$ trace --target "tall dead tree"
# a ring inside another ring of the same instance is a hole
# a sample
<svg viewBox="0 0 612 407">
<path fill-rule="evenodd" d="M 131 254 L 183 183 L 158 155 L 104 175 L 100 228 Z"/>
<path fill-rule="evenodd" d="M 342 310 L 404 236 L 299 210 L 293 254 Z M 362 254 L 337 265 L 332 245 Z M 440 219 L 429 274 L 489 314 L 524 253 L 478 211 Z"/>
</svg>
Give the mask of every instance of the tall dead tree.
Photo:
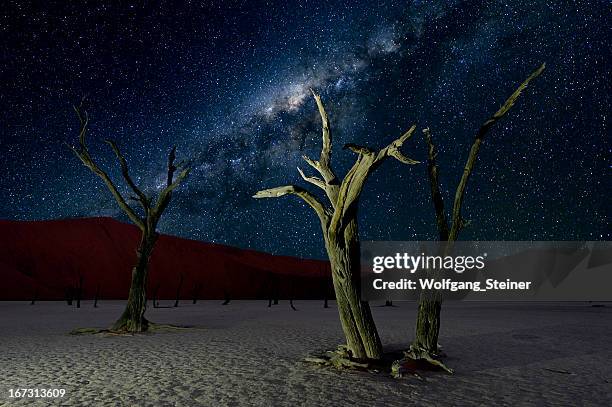
<svg viewBox="0 0 612 407">
<path fill-rule="evenodd" d="M 341 324 L 352 357 L 359 359 L 380 359 L 382 355 L 382 345 L 368 303 L 360 299 L 359 285 L 360 273 L 360 251 L 357 220 L 358 200 L 368 177 L 387 157 L 392 157 L 405 164 L 415 164 L 419 162 L 404 156 L 399 149 L 415 130 L 415 125 L 400 137 L 378 152 L 366 147 L 348 144 L 343 147 L 357 154 L 356 161 L 342 180 L 338 179 L 331 166 L 332 139 L 328 116 L 319 95 L 312 91 L 322 122 L 322 150 L 318 161 L 303 157 L 306 162 L 320 174 L 321 178 L 314 176 L 306 176 L 299 167 L 298 171 L 303 179 L 323 190 L 329 201 L 329 205 L 325 204 L 310 192 L 298 186 L 290 185 L 258 191 L 253 198 L 274 198 L 286 195 L 294 195 L 300 198 L 314 210 L 320 221 L 326 249 L 331 265 L 332 277 Z"/>
<path fill-rule="evenodd" d="M 424 136 L 428 149 L 428 157 L 427 166 L 432 200 L 435 211 L 437 227 L 440 241 L 449 242 L 442 249 L 449 253 L 452 249 L 452 244 L 456 241 L 461 230 L 470 223 L 462 218 L 461 210 L 468 181 L 472 172 L 482 143 L 487 133 L 501 118 L 505 116 L 531 81 L 540 75 L 545 70 L 545 63 L 538 67 L 514 92 L 505 102 L 498 111 L 485 121 L 476 134 L 471 148 L 460 180 L 455 193 L 450 222 L 445 213 L 443 197 L 440 190 L 439 171 L 436 159 L 437 151 L 428 128 L 423 130 Z M 439 293 L 432 291 L 423 291 L 419 301 L 415 333 L 415 338 L 410 347 L 409 356 L 416 359 L 424 359 L 434 362 L 439 355 L 439 349 L 438 340 L 440 323 L 441 299 Z"/>
<path fill-rule="evenodd" d="M 112 326 L 110 330 L 122 332 L 142 332 L 147 330 L 149 324 L 144 315 L 146 307 L 146 285 L 149 260 L 158 236 L 157 225 L 172 196 L 172 193 L 188 175 L 190 168 L 177 168 L 175 161 L 176 146 L 170 150 L 167 163 L 167 177 L 165 185 L 155 200 L 153 196 L 147 196 L 135 183 L 129 174 L 127 162 L 114 141 L 110 140 L 105 141 L 110 147 L 118 160 L 123 178 L 128 186 L 135 195 L 128 198 L 141 206 L 141 215 L 131 206 L 118 189 L 106 172 L 99 167 L 90 154 L 86 142 L 89 120 L 87 112 L 83 110 L 82 104 L 74 107 L 80 123 L 79 140 L 79 147 L 69 147 L 86 167 L 101 178 L 112 194 L 121 209 L 128 217 L 141 231 L 141 236 L 137 251 L 136 265 L 132 268 L 131 284 L 126 307 L 122 315 Z M 177 169 L 179 173 L 175 176 Z"/>
</svg>

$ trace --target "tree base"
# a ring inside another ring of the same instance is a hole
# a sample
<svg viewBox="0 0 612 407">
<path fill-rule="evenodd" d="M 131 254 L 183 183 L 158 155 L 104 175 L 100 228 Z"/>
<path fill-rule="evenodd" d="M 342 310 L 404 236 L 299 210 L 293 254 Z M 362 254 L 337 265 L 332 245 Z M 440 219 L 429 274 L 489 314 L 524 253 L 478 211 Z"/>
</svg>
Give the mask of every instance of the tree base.
<svg viewBox="0 0 612 407">
<path fill-rule="evenodd" d="M 303 360 L 306 362 L 322 366 L 333 367 L 339 369 L 346 369 L 367 371 L 374 370 L 375 360 L 362 360 L 353 358 L 350 351 L 346 345 L 339 345 L 337 349 L 332 351 L 325 351 L 322 355 L 307 357 Z"/>
<path fill-rule="evenodd" d="M 377 360 L 370 360 L 356 359 L 352 357 L 346 345 L 341 345 L 335 350 L 331 351 L 327 351 L 322 354 L 304 358 L 304 362 L 314 364 L 318 366 L 344 370 L 361 371 L 376 374 L 387 374 L 396 379 L 412 377 L 422 381 L 426 379 L 419 372 L 432 371 L 444 371 L 451 374 L 454 372 L 438 359 L 440 356 L 433 357 L 426 354 L 420 354 L 419 358 L 410 351 L 385 353 L 381 359 Z"/>
<path fill-rule="evenodd" d="M 113 328 L 106 329 L 100 328 L 92 328 L 88 327 L 84 328 L 77 328 L 69 332 L 70 335 L 91 335 L 102 334 L 106 336 L 132 336 L 136 334 L 149 334 L 159 332 L 167 332 L 180 331 L 193 328 L 193 326 L 186 326 L 166 324 L 159 324 L 148 322 L 147 329 L 146 331 L 134 332 L 123 330 L 117 330 Z"/>
<path fill-rule="evenodd" d="M 413 344 L 408 351 L 404 352 L 404 358 L 397 361 L 397 374 L 401 375 L 402 366 L 407 365 L 412 365 L 417 364 L 423 366 L 427 366 L 431 369 L 432 368 L 442 370 L 450 374 L 454 374 L 454 371 L 443 363 L 440 359 L 444 357 L 445 355 L 439 351 L 441 349 L 438 344 L 438 352 L 434 353 L 427 350 L 421 347 L 416 346 Z"/>
<path fill-rule="evenodd" d="M 108 330 L 115 333 L 122 334 L 129 334 L 142 333 L 146 332 L 149 328 L 149 321 L 144 317 L 139 320 L 135 320 L 131 318 L 123 317 L 116 321 L 114 325 Z"/>
</svg>

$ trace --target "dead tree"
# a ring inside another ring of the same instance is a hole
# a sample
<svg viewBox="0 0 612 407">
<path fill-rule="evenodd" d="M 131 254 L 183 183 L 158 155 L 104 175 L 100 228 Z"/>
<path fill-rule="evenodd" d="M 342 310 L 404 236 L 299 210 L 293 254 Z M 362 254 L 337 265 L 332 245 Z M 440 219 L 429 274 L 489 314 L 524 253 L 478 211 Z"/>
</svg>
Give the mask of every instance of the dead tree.
<svg viewBox="0 0 612 407">
<path fill-rule="evenodd" d="M 127 185 L 135 195 L 128 198 L 141 206 L 141 215 L 128 202 L 105 171 L 101 169 L 91 156 L 86 143 L 89 120 L 87 112 L 83 110 L 82 104 L 74 109 L 80 122 L 79 141 L 79 146 L 70 148 L 86 167 L 101 178 L 112 194 L 120 208 L 141 231 L 141 235 L 137 253 L 136 265 L 132 268 L 131 284 L 126 307 L 123 313 L 110 329 L 114 331 L 127 332 L 142 332 L 147 330 L 148 322 L 144 315 L 146 307 L 146 285 L 149 260 L 158 236 L 157 225 L 163 213 L 170 202 L 173 192 L 189 174 L 189 168 L 177 168 L 175 161 L 176 146 L 172 148 L 168 156 L 167 167 L 167 177 L 165 185 L 155 200 L 152 196 L 147 196 L 135 183 L 129 174 L 127 162 L 114 141 L 106 140 L 118 160 L 122 175 Z M 179 173 L 175 176 L 177 169 Z"/>
<path fill-rule="evenodd" d="M 436 160 L 437 152 L 429 129 L 423 129 L 424 136 L 428 149 L 428 159 L 427 166 L 432 200 L 435 211 L 437 229 L 440 241 L 449 242 L 441 249 L 449 253 L 461 230 L 469 224 L 462 216 L 461 209 L 468 181 L 474 167 L 480 148 L 485 136 L 495 123 L 505 116 L 531 81 L 540 75 L 545 68 L 545 64 L 543 64 L 535 71 L 520 85 L 495 114 L 485 121 L 476 134 L 471 148 L 460 180 L 455 193 L 450 222 L 445 213 L 443 197 L 441 193 L 439 178 L 439 170 Z M 423 291 L 419 301 L 415 333 L 415 338 L 410 347 L 408 354 L 411 358 L 428 360 L 444 368 L 436 359 L 439 355 L 439 349 L 438 340 L 440 323 L 441 299 L 439 293 Z"/>
<path fill-rule="evenodd" d="M 192 294 L 193 292 L 192 304 L 196 304 L 200 293 L 201 288 L 201 284 L 199 283 L 195 283 L 193 289 Z"/>
<path fill-rule="evenodd" d="M 160 284 L 158 283 L 155 288 L 153 295 L 153 308 L 158 308 L 159 304 L 158 303 L 158 294 L 160 286 Z"/>
<path fill-rule="evenodd" d="M 35 287 L 34 292 L 30 305 L 34 305 L 38 297 L 38 287 Z"/>
<path fill-rule="evenodd" d="M 228 291 L 225 291 L 224 294 L 224 303 L 223 301 L 222 305 L 228 305 L 230 303 L 231 299 L 231 297 Z"/>
<path fill-rule="evenodd" d="M 181 273 L 179 277 L 179 282 L 176 293 L 176 297 L 174 305 L 174 307 L 178 307 L 179 305 L 180 293 L 182 286 L 184 278 L 183 274 Z"/>
<path fill-rule="evenodd" d="M 359 291 L 360 253 L 357 219 L 358 201 L 367 178 L 387 157 L 392 157 L 405 164 L 415 164 L 419 162 L 404 156 L 399 149 L 415 130 L 415 125 L 400 137 L 379 151 L 353 144 L 343 146 L 358 155 L 355 163 L 342 180 L 338 179 L 331 166 L 332 139 L 328 117 L 319 95 L 312 91 L 322 122 L 322 150 L 318 161 L 303 157 L 306 162 L 320 174 L 321 178 L 314 176 L 306 176 L 300 168 L 297 169 L 304 180 L 323 190 L 329 201 L 329 205 L 325 204 L 312 193 L 298 186 L 290 185 L 258 191 L 253 198 L 274 198 L 286 195 L 295 195 L 300 198 L 314 210 L 320 221 L 327 253 L 330 261 L 334 288 L 342 327 L 351 355 L 358 359 L 380 359 L 382 355 L 382 345 L 368 303 L 361 300 Z"/>
<path fill-rule="evenodd" d="M 100 293 L 100 284 L 98 284 L 96 288 L 94 299 L 94 305 L 93 303 L 94 308 L 97 308 L 98 306 L 98 301 Z"/>
<path fill-rule="evenodd" d="M 77 282 L 78 281 L 76 289 L 76 308 L 80 308 L 83 289 L 83 281 L 84 277 L 79 273 Z"/>
<path fill-rule="evenodd" d="M 65 298 L 68 306 L 72 306 L 74 295 L 74 290 L 72 286 L 68 286 L 65 290 Z"/>
</svg>

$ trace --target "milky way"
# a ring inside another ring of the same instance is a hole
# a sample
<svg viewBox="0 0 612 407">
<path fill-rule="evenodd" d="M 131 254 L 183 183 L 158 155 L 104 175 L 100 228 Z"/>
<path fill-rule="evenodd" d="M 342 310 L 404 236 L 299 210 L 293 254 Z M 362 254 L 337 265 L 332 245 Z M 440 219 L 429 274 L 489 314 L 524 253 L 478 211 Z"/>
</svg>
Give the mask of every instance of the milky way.
<svg viewBox="0 0 612 407">
<path fill-rule="evenodd" d="M 38 8 L 11 1 L 1 11 L 0 133 L 3 203 L 1 219 L 46 219 L 88 216 L 112 216 L 126 221 L 102 183 L 74 158 L 64 143 L 75 144 L 77 123 L 70 106 L 85 96 L 92 123 L 90 139 L 92 154 L 120 182 L 117 164 L 103 139 L 114 138 L 127 156 L 136 181 L 149 192 L 155 192 L 163 182 L 165 157 L 172 144 L 193 170 L 187 182 L 178 190 L 159 228 L 165 233 L 285 254 L 323 258 L 324 252 L 315 215 L 299 199 L 253 200 L 250 196 L 259 189 L 302 182 L 295 167 L 307 168 L 300 156 L 317 157 L 320 146 L 320 122 L 309 88 L 319 91 L 331 118 L 336 172 L 344 173 L 355 157 L 340 147 L 348 141 L 380 148 L 416 123 L 419 133 L 404 146 L 408 156 L 424 160 L 426 151 L 419 130 L 429 126 L 438 146 L 443 188 L 448 206 L 476 130 L 530 72 L 546 61 L 547 69 L 519 100 L 514 109 L 489 133 L 467 192 L 463 215 L 472 222 L 461 238 L 479 240 L 537 240 L 610 239 L 611 146 L 607 124 L 610 101 L 610 2 L 586 1 L 575 4 L 516 1 L 434 2 L 343 2 L 250 2 L 147 6 L 124 3 L 123 7 L 47 4 Z M 359 207 L 361 239 L 390 240 L 436 239 L 425 164 L 410 167 L 387 161 L 369 180 Z"/>
</svg>

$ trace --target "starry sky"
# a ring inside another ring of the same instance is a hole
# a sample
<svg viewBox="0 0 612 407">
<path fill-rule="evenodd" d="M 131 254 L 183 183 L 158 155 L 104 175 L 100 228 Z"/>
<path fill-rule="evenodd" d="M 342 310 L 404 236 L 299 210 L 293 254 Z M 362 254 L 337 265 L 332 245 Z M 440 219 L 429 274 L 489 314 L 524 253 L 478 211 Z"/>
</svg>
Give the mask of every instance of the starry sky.
<svg viewBox="0 0 612 407">
<path fill-rule="evenodd" d="M 257 200 L 250 198 L 256 190 L 293 183 L 316 188 L 302 181 L 295 167 L 310 171 L 300 156 L 318 157 L 320 149 L 320 120 L 308 88 L 319 91 L 328 110 L 334 138 L 334 167 L 342 176 L 356 158 L 341 147 L 348 141 L 380 149 L 416 123 L 417 134 L 403 146 L 407 156 L 425 161 L 426 147 L 420 130 L 429 126 L 438 147 L 442 186 L 448 209 L 476 130 L 530 73 L 545 61 L 548 67 L 519 100 L 515 108 L 488 134 L 466 193 L 463 215 L 473 223 L 461 233 L 462 240 L 610 240 L 611 143 L 608 129 L 610 98 L 610 1 L 574 2 L 484 1 L 410 2 L 361 0 L 352 2 L 330 1 L 245 1 L 165 2 L 145 7 L 136 2 L 41 2 L 5 1 L 0 11 L 0 119 L 1 219 L 33 220 L 107 215 L 126 221 L 104 184 L 77 160 L 64 143 L 76 144 L 78 124 L 71 106 L 85 96 L 91 123 L 90 152 L 121 186 L 117 162 L 103 139 L 113 138 L 127 157 L 135 181 L 148 193 L 157 192 L 164 178 L 167 152 L 175 144 L 179 158 L 187 160 L 193 169 L 188 180 L 178 189 L 160 224 L 160 231 L 189 238 L 302 257 L 325 257 L 316 215 L 297 197 Z M 425 165 L 405 166 L 389 159 L 370 177 L 361 199 L 359 218 L 361 240 L 434 240 L 437 236 Z"/>
</svg>

